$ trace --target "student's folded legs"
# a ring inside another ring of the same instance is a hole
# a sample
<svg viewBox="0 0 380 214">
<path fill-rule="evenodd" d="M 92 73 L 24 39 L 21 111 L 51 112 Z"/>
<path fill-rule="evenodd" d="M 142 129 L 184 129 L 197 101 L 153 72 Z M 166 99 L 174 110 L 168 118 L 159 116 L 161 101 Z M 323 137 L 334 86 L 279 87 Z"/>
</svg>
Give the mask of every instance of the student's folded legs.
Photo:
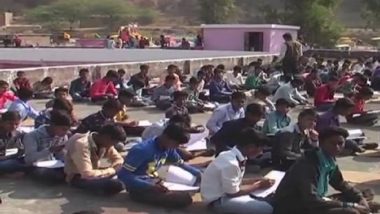
<svg viewBox="0 0 380 214">
<path fill-rule="evenodd" d="M 233 213 L 250 214 L 254 213 L 255 214 L 270 214 L 274 211 L 272 207 L 268 202 L 259 200 L 253 198 L 248 195 L 244 196 L 242 196 L 233 198 L 229 197 L 224 197 L 213 203 L 210 208 L 217 213 Z"/>
<path fill-rule="evenodd" d="M 9 174 L 19 172 L 24 172 L 26 169 L 27 168 L 22 158 L 11 158 L 13 159 L 0 160 L 0 175 L 7 174 Z"/>
<path fill-rule="evenodd" d="M 156 206 L 167 208 L 184 208 L 191 205 L 192 203 L 192 199 L 190 195 L 190 194 L 183 192 L 176 192 L 170 191 L 165 193 L 153 190 L 154 189 L 149 189 L 145 190 L 137 190 L 129 191 L 130 198 L 134 201 L 151 205 Z"/>
<path fill-rule="evenodd" d="M 54 169 L 46 168 L 35 167 L 31 168 L 29 173 L 30 173 L 31 178 L 36 181 L 41 183 L 53 185 L 61 184 L 65 183 L 65 178 L 64 169 L 62 168 L 58 168 Z"/>
<path fill-rule="evenodd" d="M 378 121 L 378 115 L 376 114 L 367 113 L 363 113 L 358 116 L 354 117 L 349 117 L 347 118 L 347 122 L 350 124 L 358 125 L 371 126 L 375 125 Z"/>
<path fill-rule="evenodd" d="M 124 190 L 124 186 L 123 186 L 122 182 L 116 179 L 108 178 L 95 179 L 89 180 L 80 178 L 80 176 L 76 176 L 71 180 L 70 185 L 76 188 L 82 189 L 88 192 L 89 193 L 91 193 L 99 195 L 114 195 L 119 193 Z"/>
</svg>

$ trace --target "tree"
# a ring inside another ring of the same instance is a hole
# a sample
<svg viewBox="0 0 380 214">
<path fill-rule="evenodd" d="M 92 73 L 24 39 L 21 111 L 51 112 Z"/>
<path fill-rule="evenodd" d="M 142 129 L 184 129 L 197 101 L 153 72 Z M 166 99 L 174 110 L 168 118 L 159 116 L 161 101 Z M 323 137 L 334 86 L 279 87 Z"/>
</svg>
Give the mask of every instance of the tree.
<svg viewBox="0 0 380 214">
<path fill-rule="evenodd" d="M 369 27 L 375 30 L 376 29 L 380 27 L 380 21 L 379 23 L 380 17 L 380 1 L 376 0 L 364 0 L 363 3 L 364 3 L 364 7 L 362 13 L 362 17 L 365 19 L 367 23 L 367 27 Z"/>
<path fill-rule="evenodd" d="M 235 0 L 199 0 L 200 8 L 201 8 L 200 15 L 201 20 L 207 24 L 216 24 L 227 23 L 231 21 L 234 17 L 236 10 Z"/>
<path fill-rule="evenodd" d="M 301 27 L 300 34 L 302 34 L 306 41 L 320 46 L 327 47 L 334 45 L 342 30 L 342 26 L 336 21 L 335 13 L 336 9 L 340 2 L 336 0 L 285 0 L 284 5 L 282 9 L 275 9 L 269 5 L 264 5 L 268 9 L 261 9 L 265 21 L 270 23 L 287 24 L 296 25 Z"/>
</svg>

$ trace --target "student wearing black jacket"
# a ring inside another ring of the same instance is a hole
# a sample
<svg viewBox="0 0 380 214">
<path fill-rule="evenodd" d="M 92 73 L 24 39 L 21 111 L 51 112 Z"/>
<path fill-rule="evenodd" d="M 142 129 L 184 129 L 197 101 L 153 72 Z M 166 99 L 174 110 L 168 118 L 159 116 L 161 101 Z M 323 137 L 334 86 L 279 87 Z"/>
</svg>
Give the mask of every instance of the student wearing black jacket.
<svg viewBox="0 0 380 214">
<path fill-rule="evenodd" d="M 321 132 L 319 136 L 320 149 L 316 149 L 305 152 L 304 157 L 300 158 L 287 172 L 284 178 L 280 184 L 275 194 L 273 203 L 274 207 L 274 214 L 361 214 L 370 212 L 370 208 L 369 204 L 360 191 L 353 187 L 345 181 L 337 164 L 335 158 L 344 147 L 345 139 L 348 135 L 347 131 L 341 128 L 331 127 Z M 327 198 L 327 192 L 329 184 L 339 192 L 332 200 Z"/>
</svg>

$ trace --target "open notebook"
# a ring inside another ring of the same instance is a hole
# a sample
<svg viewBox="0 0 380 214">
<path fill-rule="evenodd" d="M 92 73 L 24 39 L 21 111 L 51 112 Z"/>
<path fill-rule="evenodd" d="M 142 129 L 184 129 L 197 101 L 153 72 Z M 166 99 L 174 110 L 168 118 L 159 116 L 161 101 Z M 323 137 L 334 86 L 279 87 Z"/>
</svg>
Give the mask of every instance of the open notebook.
<svg viewBox="0 0 380 214">
<path fill-rule="evenodd" d="M 165 182 L 163 183 L 165 187 L 172 191 L 198 191 L 199 187 L 198 186 L 194 186 L 196 182 L 196 177 L 189 172 L 179 167 L 175 166 L 169 166 L 168 168 L 167 166 L 167 171 L 164 180 Z"/>
<path fill-rule="evenodd" d="M 272 171 L 268 173 L 265 177 L 265 178 L 274 180 L 275 181 L 274 185 L 267 189 L 263 190 L 258 190 L 251 193 L 252 196 L 264 198 L 275 192 L 285 175 L 285 172 L 273 170 Z"/>
</svg>

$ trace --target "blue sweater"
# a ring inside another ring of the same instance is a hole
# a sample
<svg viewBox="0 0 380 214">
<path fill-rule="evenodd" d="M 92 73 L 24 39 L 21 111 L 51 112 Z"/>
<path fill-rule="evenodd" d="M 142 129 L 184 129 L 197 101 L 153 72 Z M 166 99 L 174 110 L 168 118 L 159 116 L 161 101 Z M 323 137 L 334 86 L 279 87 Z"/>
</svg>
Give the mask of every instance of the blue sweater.
<svg viewBox="0 0 380 214">
<path fill-rule="evenodd" d="M 148 188 L 155 186 L 154 179 L 158 177 L 157 170 L 168 161 L 169 162 L 175 164 L 196 176 L 199 176 L 201 172 L 196 168 L 189 165 L 185 164 L 180 156 L 175 149 L 164 150 L 159 147 L 157 138 L 153 138 L 134 146 L 131 150 L 126 156 L 124 161 L 123 168 L 118 172 L 118 177 L 125 185 L 128 190 L 136 190 Z"/>
</svg>

